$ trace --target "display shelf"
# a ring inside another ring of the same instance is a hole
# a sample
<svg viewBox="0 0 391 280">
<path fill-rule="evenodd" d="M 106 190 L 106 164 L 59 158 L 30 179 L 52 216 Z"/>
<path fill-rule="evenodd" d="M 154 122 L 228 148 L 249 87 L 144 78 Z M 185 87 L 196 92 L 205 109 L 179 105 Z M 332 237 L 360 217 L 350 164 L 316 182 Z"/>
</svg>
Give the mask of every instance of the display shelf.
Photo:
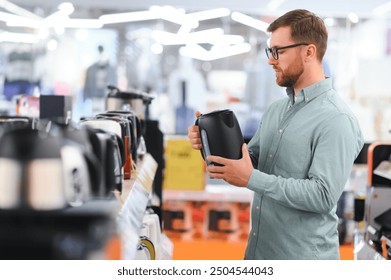
<svg viewBox="0 0 391 280">
<path fill-rule="evenodd" d="M 139 255 L 138 253 L 140 236 L 140 231 L 142 227 L 148 203 L 152 197 L 152 186 L 157 168 L 157 163 L 150 154 L 145 154 L 132 175 L 131 179 L 123 181 L 123 186 L 122 193 L 116 193 L 116 197 L 122 206 L 118 214 L 118 223 L 121 241 L 121 259 L 126 259 L 130 260 L 134 259 L 138 259 Z M 156 254 L 158 258 L 165 259 L 172 259 L 172 246 L 171 242 L 166 236 L 162 235 L 160 244 L 153 244 L 159 254 Z"/>
<path fill-rule="evenodd" d="M 64 260 L 77 259 L 106 259 L 105 251 L 107 244 L 117 235 L 115 220 L 119 206 L 118 202 L 114 199 L 96 199 L 86 202 L 78 207 L 69 207 L 61 210 L 45 211 L 37 211 L 29 209 L 0 210 L 0 259 L 6 259 L 10 260 L 15 259 L 60 259 Z"/>
<path fill-rule="evenodd" d="M 123 180 L 122 188 L 122 192 L 114 191 L 115 195 L 120 202 L 124 204 L 128 196 L 130 191 L 136 182 L 139 182 L 150 194 L 152 191 L 152 187 L 153 181 L 157 168 L 157 163 L 150 154 L 145 154 L 141 161 L 137 166 L 136 170 L 133 171 L 131 178 L 127 180 Z"/>
<path fill-rule="evenodd" d="M 379 165 L 373 170 L 373 174 L 375 174 L 389 180 L 391 180 L 391 162 L 387 160 L 383 160 L 385 161 L 381 161 Z"/>
<path fill-rule="evenodd" d="M 253 195 L 251 191 L 246 188 L 242 188 L 227 184 L 207 184 L 204 190 L 200 191 L 172 190 L 164 190 L 163 195 L 163 201 L 172 200 L 199 201 L 204 201 L 237 202 L 251 202 Z"/>
<path fill-rule="evenodd" d="M 136 257 L 137 249 L 139 241 L 139 235 L 142 225 L 143 220 L 151 192 L 154 175 L 157 168 L 157 164 L 150 154 L 145 154 L 137 167 L 137 169 L 133 171 L 131 179 L 123 181 L 123 188 L 120 196 L 117 192 L 116 196 L 122 205 L 118 215 L 118 224 L 120 232 L 122 247 L 122 252 L 121 254 L 123 259 L 135 259 Z"/>
</svg>

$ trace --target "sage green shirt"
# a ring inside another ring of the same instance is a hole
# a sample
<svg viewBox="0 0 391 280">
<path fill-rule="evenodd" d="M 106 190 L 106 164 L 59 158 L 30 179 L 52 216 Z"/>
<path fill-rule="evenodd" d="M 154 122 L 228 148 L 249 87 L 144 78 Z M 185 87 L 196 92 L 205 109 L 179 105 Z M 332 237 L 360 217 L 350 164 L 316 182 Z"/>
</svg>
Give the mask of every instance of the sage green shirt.
<svg viewBox="0 0 391 280">
<path fill-rule="evenodd" d="M 355 159 L 363 146 L 364 142 L 358 122 L 347 106 L 340 98 L 332 87 L 332 80 L 329 78 L 305 88 L 299 92 L 293 105 L 292 99 L 293 89 L 287 89 L 288 97 L 273 103 L 263 116 L 261 124 L 248 146 L 255 169 L 251 175 L 247 188 L 254 191 L 251 219 L 252 226 L 244 259 L 339 259 L 338 220 L 336 213 L 336 205 L 349 176 Z"/>
</svg>

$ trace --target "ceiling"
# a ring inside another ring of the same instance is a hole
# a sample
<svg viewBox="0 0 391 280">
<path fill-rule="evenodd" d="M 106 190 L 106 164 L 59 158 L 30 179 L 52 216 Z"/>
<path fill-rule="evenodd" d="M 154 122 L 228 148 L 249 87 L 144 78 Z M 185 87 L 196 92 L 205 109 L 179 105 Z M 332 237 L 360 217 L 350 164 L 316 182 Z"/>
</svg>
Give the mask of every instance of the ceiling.
<svg viewBox="0 0 391 280">
<path fill-rule="evenodd" d="M 170 38 L 170 44 L 166 44 L 152 35 L 160 31 L 165 32 L 164 36 L 176 39 L 181 38 L 183 32 L 187 40 L 175 46 L 187 46 L 190 41 L 194 44 L 194 37 L 198 30 L 207 31 L 220 28 L 224 34 L 220 37 L 213 38 L 221 43 L 221 38 L 227 38 L 232 35 L 239 34 L 246 38 L 245 42 L 227 44 L 236 52 L 241 53 L 246 52 L 250 49 L 249 45 L 256 45 L 260 42 L 264 43 L 267 37 L 264 29 L 255 27 L 257 29 L 264 31 L 253 36 L 254 28 L 248 28 L 245 24 L 233 18 L 234 12 L 238 12 L 248 15 L 253 19 L 258 18 L 269 24 L 276 17 L 290 10 L 301 8 L 310 10 L 324 18 L 330 17 L 339 18 L 336 22 L 344 28 L 349 21 L 345 20 L 350 13 L 355 13 L 360 20 L 375 17 L 374 9 L 388 3 L 388 7 L 381 9 L 383 16 L 391 17 L 391 0 L 285 0 L 163 0 L 44 0 L 0 0 L 0 12 L 13 13 L 12 6 L 16 5 L 39 16 L 39 21 L 49 19 L 46 23 L 53 19 L 52 15 L 58 11 L 59 4 L 66 2 L 71 2 L 75 8 L 68 19 L 92 19 L 99 22 L 102 15 L 117 13 L 123 13 L 149 10 L 151 6 L 170 6 L 184 9 L 186 14 L 201 11 L 219 8 L 227 8 L 231 18 L 224 16 L 223 20 L 217 19 L 205 21 L 201 20 L 202 23 L 195 32 L 188 33 L 193 27 L 187 30 L 191 26 L 181 22 L 181 27 L 178 32 L 178 23 L 171 20 L 173 16 L 168 19 L 162 17 L 163 21 L 155 21 L 151 36 L 158 44 L 169 45 L 174 41 Z M 125 25 L 111 25 L 119 28 L 123 31 L 125 26 L 128 33 L 140 26 L 135 23 L 132 25 L 128 24 L 129 15 L 126 14 Z M 203 53 L 207 50 L 209 60 L 213 44 L 208 41 L 201 43 L 197 41 L 197 44 L 210 44 L 202 48 Z M 5 29 L 19 28 L 4 22 L 0 21 L 0 30 Z M 31 29 L 32 25 L 28 24 L 22 27 Z M 58 21 L 64 24 L 64 20 L 60 18 Z M 29 13 L 26 18 L 35 16 Z M 203 33 L 201 41 L 206 39 Z M 219 48 L 216 53 L 221 56 Z M 235 49 L 243 46 L 242 50 Z M 196 45 L 198 51 L 202 50 Z M 20 11 L 23 15 L 25 11 Z"/>
<path fill-rule="evenodd" d="M 352 12 L 356 13 L 360 17 L 371 17 L 373 9 L 383 4 L 390 2 L 390 0 L 329 0 L 325 1 L 303 0 L 215 0 L 164 0 L 166 1 L 153 0 L 71 0 L 66 2 L 72 2 L 76 8 L 76 11 L 94 11 L 93 16 L 97 11 L 112 12 L 123 12 L 147 10 L 150 6 L 157 5 L 169 5 L 178 8 L 183 8 L 188 12 L 217 8 L 227 8 L 231 10 L 254 15 L 264 15 L 277 16 L 289 10 L 300 8 L 304 8 L 312 11 L 324 17 L 343 17 Z M 41 7 L 46 13 L 50 13 L 56 10 L 58 5 L 67 0 L 11 0 L 10 2 L 21 6 L 32 11 L 34 7 Z M 276 8 L 269 8 L 274 4 Z"/>
</svg>

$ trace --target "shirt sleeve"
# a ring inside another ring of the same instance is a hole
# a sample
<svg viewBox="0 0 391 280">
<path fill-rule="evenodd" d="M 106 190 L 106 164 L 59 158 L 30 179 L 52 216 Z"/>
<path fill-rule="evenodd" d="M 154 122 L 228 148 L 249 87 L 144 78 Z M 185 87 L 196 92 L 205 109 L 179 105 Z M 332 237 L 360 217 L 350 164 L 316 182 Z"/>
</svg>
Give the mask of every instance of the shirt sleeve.
<svg viewBox="0 0 391 280">
<path fill-rule="evenodd" d="M 311 212 L 320 213 L 329 213 L 335 206 L 343 190 L 351 171 L 354 161 L 362 147 L 364 143 L 360 128 L 355 120 L 351 116 L 341 113 L 329 120 L 321 127 L 315 128 L 319 130 L 311 143 L 313 146 L 312 161 L 308 171 L 308 177 L 304 179 L 284 178 L 277 176 L 264 173 L 258 170 L 254 169 L 252 173 L 247 187 L 252 190 L 275 200 L 284 206 Z"/>
<path fill-rule="evenodd" d="M 248 144 L 248 149 L 251 160 L 254 168 L 257 168 L 258 164 L 259 152 L 259 137 L 260 129 L 262 124 L 261 122 L 255 134 L 252 138 Z"/>
</svg>

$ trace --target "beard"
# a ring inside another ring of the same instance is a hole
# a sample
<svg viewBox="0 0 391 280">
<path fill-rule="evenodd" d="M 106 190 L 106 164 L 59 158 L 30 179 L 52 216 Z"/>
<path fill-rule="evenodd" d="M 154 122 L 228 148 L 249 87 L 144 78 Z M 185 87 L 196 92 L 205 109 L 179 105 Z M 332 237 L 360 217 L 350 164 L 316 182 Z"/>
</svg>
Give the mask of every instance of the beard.
<svg viewBox="0 0 391 280">
<path fill-rule="evenodd" d="M 296 62 L 291 65 L 285 70 L 284 71 L 280 69 L 280 76 L 276 76 L 276 82 L 279 86 L 286 87 L 293 87 L 296 83 L 304 71 L 304 69 L 302 61 L 298 60 Z"/>
</svg>

